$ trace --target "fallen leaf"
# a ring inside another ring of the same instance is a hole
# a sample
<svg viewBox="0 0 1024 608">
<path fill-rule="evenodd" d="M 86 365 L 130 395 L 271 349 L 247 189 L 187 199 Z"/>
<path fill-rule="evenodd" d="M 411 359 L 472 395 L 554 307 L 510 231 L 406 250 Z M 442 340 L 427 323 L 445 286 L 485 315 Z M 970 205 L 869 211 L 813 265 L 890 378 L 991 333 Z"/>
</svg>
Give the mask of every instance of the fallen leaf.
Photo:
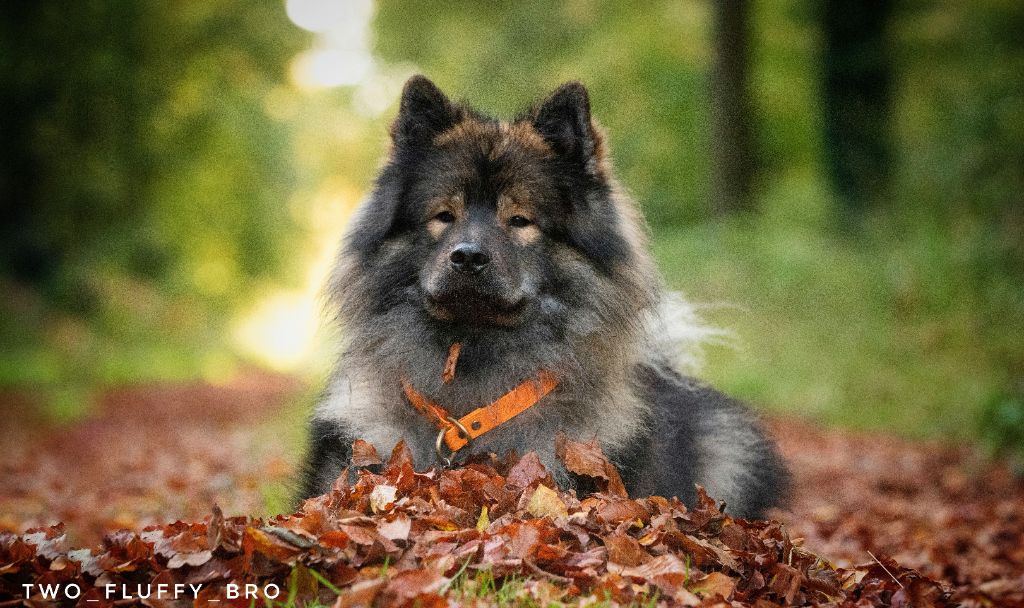
<svg viewBox="0 0 1024 608">
<path fill-rule="evenodd" d="M 375 513 L 379 513 L 388 510 L 393 504 L 396 498 L 397 492 L 397 488 L 393 486 L 383 485 L 379 485 L 374 487 L 370 495 L 370 508 Z"/>
<path fill-rule="evenodd" d="M 535 452 L 529 452 L 520 459 L 516 464 L 512 466 L 506 478 L 506 482 L 511 486 L 522 489 L 527 488 L 537 482 L 545 483 L 547 485 L 552 485 L 550 474 L 546 470 Z"/>
<path fill-rule="evenodd" d="M 603 453 L 597 440 L 593 439 L 586 443 L 573 440 L 569 438 L 563 433 L 559 432 L 556 436 L 556 455 L 570 472 L 597 480 L 600 489 L 616 496 L 626 497 L 627 493 L 623 482 L 617 470 L 606 457 Z"/>
<path fill-rule="evenodd" d="M 628 567 L 637 566 L 652 558 L 641 546 L 637 540 L 625 534 L 619 533 L 614 533 L 603 538 L 604 544 L 607 549 L 607 557 L 608 561 Z"/>
<path fill-rule="evenodd" d="M 488 515 L 488 509 L 486 505 L 481 507 L 480 514 L 476 524 L 476 529 L 479 533 L 485 531 L 490 524 L 490 521 Z"/>
<path fill-rule="evenodd" d="M 529 513 L 537 517 L 563 517 L 568 515 L 568 511 L 565 504 L 558 495 L 558 493 L 545 485 L 538 485 L 527 504 L 526 508 Z"/>
<path fill-rule="evenodd" d="M 352 445 L 352 453 L 351 466 L 358 467 L 364 467 L 383 464 L 374 446 L 368 442 L 361 439 L 356 439 Z"/>
<path fill-rule="evenodd" d="M 641 565 L 623 570 L 620 576 L 637 578 L 653 583 L 670 595 L 675 593 L 678 588 L 685 583 L 689 575 L 689 570 L 683 561 L 677 556 L 670 554 L 665 554 L 654 558 Z"/>
<path fill-rule="evenodd" d="M 411 518 L 401 514 L 388 521 L 386 520 L 378 523 L 377 528 L 378 532 L 381 536 L 390 540 L 407 540 L 411 529 Z"/>
<path fill-rule="evenodd" d="M 732 577 L 720 572 L 712 572 L 703 578 L 695 582 L 692 590 L 701 595 L 708 597 L 720 596 L 726 600 L 730 599 L 736 587 L 736 582 Z"/>
</svg>

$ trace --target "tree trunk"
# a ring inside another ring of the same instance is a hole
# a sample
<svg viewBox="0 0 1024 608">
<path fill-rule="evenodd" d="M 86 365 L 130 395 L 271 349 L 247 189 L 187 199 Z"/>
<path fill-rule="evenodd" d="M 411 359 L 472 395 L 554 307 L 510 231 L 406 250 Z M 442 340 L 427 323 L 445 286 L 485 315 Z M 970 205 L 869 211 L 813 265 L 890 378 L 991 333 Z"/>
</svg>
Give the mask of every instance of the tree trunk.
<svg viewBox="0 0 1024 608">
<path fill-rule="evenodd" d="M 892 0 L 872 0 L 861 2 L 845 0 L 825 0 L 822 23 L 824 36 L 823 79 L 823 101 L 826 163 L 831 181 L 843 207 L 842 214 L 846 223 L 859 223 L 865 211 L 885 195 L 893 159 L 888 135 L 892 81 L 890 53 L 886 37 L 886 27 L 892 12 Z"/>
<path fill-rule="evenodd" d="M 714 61 L 712 73 L 712 133 L 713 143 L 712 205 L 714 213 L 721 215 L 754 208 L 751 193 L 755 168 L 748 87 L 749 45 L 749 12 L 750 4 L 748 0 L 716 0 L 714 4 Z"/>
</svg>

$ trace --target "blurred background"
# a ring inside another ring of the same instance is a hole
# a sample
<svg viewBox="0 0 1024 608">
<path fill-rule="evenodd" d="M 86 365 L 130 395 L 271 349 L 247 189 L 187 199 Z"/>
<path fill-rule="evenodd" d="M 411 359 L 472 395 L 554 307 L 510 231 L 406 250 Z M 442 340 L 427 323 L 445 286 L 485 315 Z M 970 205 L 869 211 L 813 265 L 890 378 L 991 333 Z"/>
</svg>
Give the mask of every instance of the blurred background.
<svg viewBox="0 0 1024 608">
<path fill-rule="evenodd" d="M 581 79 L 591 91 L 594 114 L 607 129 L 621 179 L 644 207 L 665 281 L 700 305 L 705 319 L 732 332 L 731 345 L 710 345 L 704 374 L 710 381 L 770 412 L 834 426 L 969 443 L 1024 459 L 1024 11 L 1020 0 L 881 0 L 859 3 L 836 0 L 652 1 L 639 4 L 597 0 L 450 3 L 354 0 L 184 1 L 93 0 L 78 2 L 8 2 L 0 4 L 0 290 L 0 392 L 25 402 L 48 425 L 87 419 L 109 391 L 156 382 L 195 380 L 218 387 L 255 373 L 298 378 L 294 386 L 317 386 L 333 350 L 321 326 L 318 293 L 346 221 L 369 187 L 387 147 L 387 129 L 404 79 L 421 71 L 453 96 L 509 117 L 565 80 Z"/>
</svg>

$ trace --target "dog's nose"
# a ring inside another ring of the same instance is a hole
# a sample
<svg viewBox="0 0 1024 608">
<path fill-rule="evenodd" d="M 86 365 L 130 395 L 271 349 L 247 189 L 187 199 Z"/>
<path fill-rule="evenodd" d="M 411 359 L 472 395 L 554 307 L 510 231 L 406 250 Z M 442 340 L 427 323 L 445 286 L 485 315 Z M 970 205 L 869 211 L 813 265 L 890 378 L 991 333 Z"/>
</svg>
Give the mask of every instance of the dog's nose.
<svg viewBox="0 0 1024 608">
<path fill-rule="evenodd" d="M 481 250 L 478 245 L 471 243 L 460 243 L 454 247 L 449 256 L 453 268 L 462 272 L 473 274 L 479 273 L 482 270 L 489 264 L 490 260 L 489 256 Z"/>
</svg>

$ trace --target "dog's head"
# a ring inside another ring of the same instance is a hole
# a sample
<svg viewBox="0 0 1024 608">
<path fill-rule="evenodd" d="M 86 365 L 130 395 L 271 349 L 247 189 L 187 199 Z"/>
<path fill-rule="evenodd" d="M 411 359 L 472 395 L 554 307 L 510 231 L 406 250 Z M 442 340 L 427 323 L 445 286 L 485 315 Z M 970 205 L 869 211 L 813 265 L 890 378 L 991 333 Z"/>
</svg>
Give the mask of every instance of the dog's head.
<svg viewBox="0 0 1024 608">
<path fill-rule="evenodd" d="M 592 121 L 587 90 L 579 83 L 567 83 L 514 121 L 505 122 L 486 117 L 464 105 L 451 102 L 430 80 L 416 75 L 405 84 L 398 116 L 392 127 L 392 153 L 346 244 L 350 268 L 373 277 L 362 300 L 373 299 L 376 307 L 413 302 L 438 323 L 483 327 L 515 327 L 533 316 L 566 307 L 569 302 L 586 298 L 595 284 L 620 284 L 638 263 L 648 273 L 642 235 L 629 202 L 618 196 L 604 156 L 602 135 Z M 337 281 L 357 281 L 351 271 Z M 632 291 L 651 291 L 647 286 L 631 285 Z"/>
</svg>

